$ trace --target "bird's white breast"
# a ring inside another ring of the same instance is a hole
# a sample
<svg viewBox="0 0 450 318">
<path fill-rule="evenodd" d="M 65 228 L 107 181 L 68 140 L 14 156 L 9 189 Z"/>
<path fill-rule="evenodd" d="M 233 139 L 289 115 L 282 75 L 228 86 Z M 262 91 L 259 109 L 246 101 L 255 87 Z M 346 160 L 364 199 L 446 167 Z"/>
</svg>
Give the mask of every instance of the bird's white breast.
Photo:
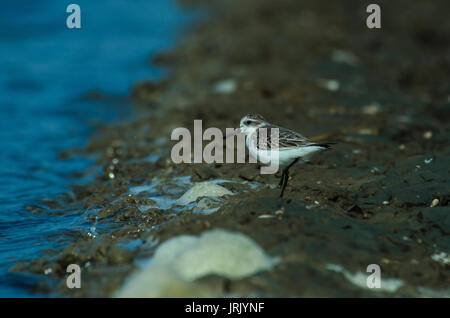
<svg viewBox="0 0 450 318">
<path fill-rule="evenodd" d="M 283 167 L 287 166 L 292 163 L 295 159 L 300 158 L 299 163 L 309 161 L 310 157 L 315 153 L 324 149 L 318 146 L 308 146 L 292 148 L 284 148 L 277 150 L 262 150 L 257 148 L 256 141 L 257 139 L 249 135 L 246 139 L 246 144 L 250 154 L 254 157 L 260 162 L 267 165 L 271 165 L 273 160 L 277 160 L 276 157 L 278 156 L 279 167 Z"/>
</svg>

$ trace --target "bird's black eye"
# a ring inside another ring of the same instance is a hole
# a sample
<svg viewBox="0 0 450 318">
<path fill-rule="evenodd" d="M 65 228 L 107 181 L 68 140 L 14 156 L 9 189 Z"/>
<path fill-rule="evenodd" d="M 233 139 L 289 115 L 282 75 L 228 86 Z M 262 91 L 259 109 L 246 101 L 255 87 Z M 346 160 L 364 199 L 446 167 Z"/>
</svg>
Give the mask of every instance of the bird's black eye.
<svg viewBox="0 0 450 318">
<path fill-rule="evenodd" d="M 250 119 L 249 121 L 248 119 L 246 122 L 245 120 L 245 125 L 250 125 L 251 123 Z"/>
</svg>

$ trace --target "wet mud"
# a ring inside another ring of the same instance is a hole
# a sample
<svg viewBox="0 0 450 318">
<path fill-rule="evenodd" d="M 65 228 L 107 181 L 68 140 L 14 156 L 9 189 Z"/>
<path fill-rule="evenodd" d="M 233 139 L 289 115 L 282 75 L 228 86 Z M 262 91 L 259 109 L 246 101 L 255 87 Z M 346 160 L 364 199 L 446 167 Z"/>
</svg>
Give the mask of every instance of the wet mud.
<svg viewBox="0 0 450 318">
<path fill-rule="evenodd" d="M 36 275 L 39 282 L 35 291 L 62 296 L 111 296 L 142 261 L 151 257 L 159 244 L 179 235 L 198 235 L 214 228 L 243 233 L 256 242 L 267 254 L 281 260 L 272 270 L 233 280 L 215 275 L 200 278 L 199 283 L 221 295 L 280 297 L 318 296 L 323 297 L 437 297 L 450 296 L 450 174 L 450 93 L 448 82 L 450 71 L 450 24 L 447 1 L 378 1 L 382 11 L 382 29 L 368 29 L 365 24 L 367 3 L 344 1 L 250 1 L 183 1 L 186 6 L 206 6 L 211 16 L 198 24 L 177 47 L 154 58 L 152 62 L 171 70 L 168 78 L 161 82 L 137 83 L 130 95 L 136 106 L 136 118 L 124 124 L 101 127 L 86 148 L 73 151 L 97 156 L 102 172 L 91 185 L 74 185 L 71 194 L 46 203 L 77 207 L 94 228 L 90 233 L 68 230 L 66 249 L 44 252 L 41 259 L 16 265 L 11 271 Z M 170 157 L 172 130 L 178 126 L 192 129 L 194 119 L 203 119 L 203 127 L 232 128 L 246 113 L 259 113 L 278 125 L 290 128 L 316 140 L 324 139 L 336 142 L 332 150 L 319 154 L 308 163 L 292 167 L 284 198 L 279 199 L 279 175 L 261 175 L 257 164 L 174 164 Z M 233 193 L 201 204 L 219 208 L 209 213 L 198 212 L 200 201 L 183 205 L 177 200 L 196 183 L 216 180 Z M 383 278 L 401 281 L 397 287 L 375 290 L 364 287 L 368 264 L 379 264 Z M 66 266 L 79 263 L 83 272 L 83 289 L 71 290 L 65 286 Z"/>
</svg>

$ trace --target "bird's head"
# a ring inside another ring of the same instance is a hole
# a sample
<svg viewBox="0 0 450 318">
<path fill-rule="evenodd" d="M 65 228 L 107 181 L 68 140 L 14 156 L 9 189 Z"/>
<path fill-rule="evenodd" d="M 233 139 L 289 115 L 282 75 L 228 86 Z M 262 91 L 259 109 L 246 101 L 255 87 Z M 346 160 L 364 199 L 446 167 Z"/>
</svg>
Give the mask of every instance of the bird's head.
<svg viewBox="0 0 450 318">
<path fill-rule="evenodd" d="M 257 129 L 266 125 L 268 123 L 267 122 L 264 118 L 264 117 L 258 114 L 248 114 L 241 119 L 240 123 L 240 127 L 236 129 L 235 130 L 234 132 L 224 137 L 224 139 L 235 135 L 241 133 L 243 133 L 247 135 L 251 135 Z"/>
<path fill-rule="evenodd" d="M 268 123 L 267 122 L 264 117 L 258 114 L 248 114 L 241 119 L 240 124 L 240 132 L 245 133 L 243 134 L 249 135 L 256 131 L 255 130 L 264 126 Z"/>
</svg>

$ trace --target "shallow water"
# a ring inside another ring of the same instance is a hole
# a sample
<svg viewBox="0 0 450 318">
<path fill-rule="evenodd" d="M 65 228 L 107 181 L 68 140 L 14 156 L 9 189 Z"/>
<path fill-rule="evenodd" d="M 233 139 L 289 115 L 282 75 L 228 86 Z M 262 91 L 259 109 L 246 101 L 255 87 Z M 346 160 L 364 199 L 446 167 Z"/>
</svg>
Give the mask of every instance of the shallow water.
<svg viewBox="0 0 450 318">
<path fill-rule="evenodd" d="M 39 257 L 40 250 L 62 247 L 68 237 L 61 237 L 61 233 L 71 230 L 90 233 L 93 225 L 84 211 L 76 206 L 62 209 L 48 207 L 40 202 L 42 198 L 55 198 L 68 191 L 68 185 L 75 183 L 82 184 L 93 178 L 98 171 L 94 170 L 82 178 L 74 178 L 73 174 L 91 167 L 93 158 L 72 157 L 66 160 L 60 159 L 57 154 L 71 147 L 82 147 L 96 124 L 133 116 L 125 96 L 132 84 L 140 80 L 157 79 L 164 75 L 160 69 L 149 67 L 149 55 L 171 45 L 180 26 L 187 23 L 192 16 L 181 10 L 171 1 L 159 0 L 148 1 L 138 0 L 131 5 L 124 0 L 77 1 L 81 8 L 82 20 L 82 29 L 68 29 L 65 24 L 67 14 L 65 4 L 57 4 L 51 0 L 24 3 L 15 1 L 3 1 L 0 17 L 0 142 L 2 149 L 0 159 L 0 297 L 21 297 L 32 296 L 27 287 L 36 283 L 32 277 L 7 272 L 18 261 Z M 100 92 L 95 99 L 81 98 L 94 91 Z M 40 213 L 31 213 L 25 206 L 34 206 L 39 208 Z"/>
</svg>

